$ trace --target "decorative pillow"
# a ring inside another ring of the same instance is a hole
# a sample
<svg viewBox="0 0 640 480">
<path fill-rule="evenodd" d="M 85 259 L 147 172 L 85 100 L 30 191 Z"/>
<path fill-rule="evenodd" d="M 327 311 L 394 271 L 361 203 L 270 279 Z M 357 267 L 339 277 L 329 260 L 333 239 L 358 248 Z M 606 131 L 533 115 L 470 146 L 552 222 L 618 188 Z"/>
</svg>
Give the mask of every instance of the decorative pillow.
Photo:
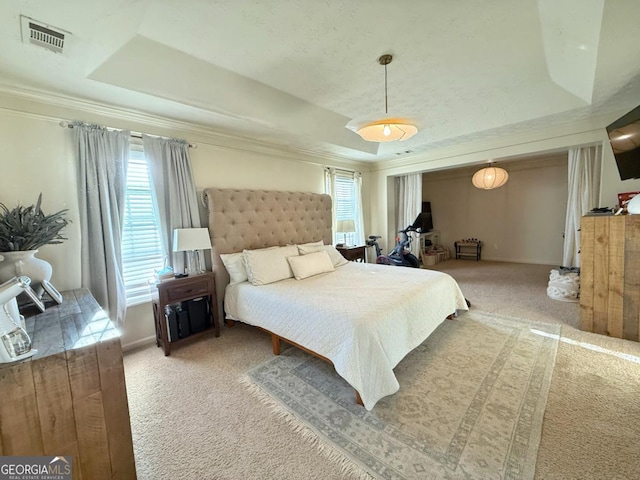
<svg viewBox="0 0 640 480">
<path fill-rule="evenodd" d="M 247 270 L 246 269 L 244 259 L 244 252 L 236 252 L 238 253 L 222 254 L 220 256 L 222 261 L 230 277 L 230 285 L 241 283 L 248 280 Z M 257 249 L 259 250 L 276 249 L 280 247 L 274 246 L 272 247 L 268 247 L 264 249 Z"/>
<path fill-rule="evenodd" d="M 244 282 L 248 280 L 247 273 L 244 262 L 244 255 L 242 251 L 237 253 L 225 254 L 221 254 L 220 257 L 230 277 L 230 285 Z"/>
<path fill-rule="evenodd" d="M 347 264 L 348 262 L 342 255 L 334 246 L 330 245 L 325 245 L 324 248 L 328 254 L 335 268 Z"/>
<path fill-rule="evenodd" d="M 294 275 L 297 280 L 300 280 L 322 273 L 330 272 L 334 270 L 333 262 L 331 260 L 328 253 L 325 251 L 320 251 L 318 252 L 310 253 L 305 255 L 289 257 L 288 260 Z"/>
<path fill-rule="evenodd" d="M 308 243 L 305 244 L 297 245 L 298 249 L 300 255 L 304 255 L 324 250 L 324 244 L 322 240 Z"/>
<path fill-rule="evenodd" d="M 286 258 L 299 255 L 297 247 L 293 245 L 276 248 L 272 248 L 256 250 L 245 250 L 243 251 L 248 280 L 254 285 L 264 285 L 289 278 L 293 278 L 293 272 Z"/>
</svg>

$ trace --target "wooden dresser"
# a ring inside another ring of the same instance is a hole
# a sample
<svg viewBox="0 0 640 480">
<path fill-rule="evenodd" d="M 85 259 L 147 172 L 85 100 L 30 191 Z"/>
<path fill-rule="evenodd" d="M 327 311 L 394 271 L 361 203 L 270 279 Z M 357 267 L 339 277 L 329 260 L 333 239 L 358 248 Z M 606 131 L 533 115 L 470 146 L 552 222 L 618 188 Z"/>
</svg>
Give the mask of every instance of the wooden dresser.
<svg viewBox="0 0 640 480">
<path fill-rule="evenodd" d="M 72 456 L 73 478 L 86 480 L 111 479 L 135 479 L 136 475 L 122 354 L 119 333 L 87 289 L 62 292 L 63 304 L 48 306 L 44 313 L 28 316 L 28 310 L 20 309 L 26 318 L 27 329 L 37 353 L 29 359 L 16 363 L 0 364 L 0 456 Z"/>
<path fill-rule="evenodd" d="M 581 260 L 580 279 L 580 329 L 587 331 L 640 342 L 640 215 L 624 215 L 622 216 L 586 216 L 581 219 L 581 241 L 580 256 Z"/>
</svg>

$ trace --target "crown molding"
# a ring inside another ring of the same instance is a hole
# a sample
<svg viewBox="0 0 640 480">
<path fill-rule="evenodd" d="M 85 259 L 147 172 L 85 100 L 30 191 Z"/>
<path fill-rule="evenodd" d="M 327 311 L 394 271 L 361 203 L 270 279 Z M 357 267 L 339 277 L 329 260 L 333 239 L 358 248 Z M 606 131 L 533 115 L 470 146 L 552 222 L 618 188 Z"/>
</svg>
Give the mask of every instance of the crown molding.
<svg viewBox="0 0 640 480">
<path fill-rule="evenodd" d="M 487 139 L 482 139 L 458 145 L 448 146 L 425 153 L 419 153 L 399 159 L 394 159 L 377 163 L 372 166 L 372 171 L 380 172 L 385 170 L 389 170 L 420 166 L 424 170 L 425 164 L 470 155 L 486 153 L 486 160 L 491 159 L 497 161 L 504 157 L 493 156 L 492 154 L 503 149 L 511 149 L 517 147 L 524 147 L 541 142 L 566 139 L 570 143 L 571 136 L 578 136 L 591 133 L 593 137 L 600 136 L 605 139 L 605 127 L 613 119 L 617 118 L 615 114 L 608 113 L 568 122 L 558 125 L 550 125 L 533 128 L 527 132 L 514 135 L 503 135 Z M 574 145 L 593 144 L 593 140 L 586 142 L 580 142 Z M 535 150 L 522 155 L 536 155 Z M 569 149 L 572 145 L 566 145 Z"/>
<path fill-rule="evenodd" d="M 166 136 L 162 131 L 177 131 L 185 135 L 191 143 L 203 143 L 213 146 L 254 153 L 317 165 L 324 165 L 328 164 L 370 171 L 371 165 L 367 163 L 341 158 L 330 154 L 292 146 L 282 146 L 248 137 L 234 134 L 215 128 L 154 115 L 138 110 L 118 107 L 98 102 L 43 90 L 22 88 L 0 83 L 0 98 L 4 96 L 21 101 L 31 102 L 44 107 L 66 109 L 106 118 L 108 123 L 122 122 L 127 125 L 136 125 L 135 129 L 127 126 L 127 129 L 140 130 L 144 133 Z M 69 121 L 73 119 L 4 106 L 0 101 L 0 109 L 27 116 L 55 121 Z M 110 123 L 108 127 L 125 128 Z"/>
</svg>

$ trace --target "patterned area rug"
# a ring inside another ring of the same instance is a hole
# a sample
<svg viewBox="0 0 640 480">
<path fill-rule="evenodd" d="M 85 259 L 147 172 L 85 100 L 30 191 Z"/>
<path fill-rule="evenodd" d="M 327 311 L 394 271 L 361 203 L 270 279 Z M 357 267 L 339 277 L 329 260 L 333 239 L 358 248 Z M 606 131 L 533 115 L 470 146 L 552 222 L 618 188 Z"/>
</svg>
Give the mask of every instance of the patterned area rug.
<svg viewBox="0 0 640 480">
<path fill-rule="evenodd" d="M 544 412 L 556 355 L 560 326 L 536 323 L 479 312 L 470 311 L 451 321 L 445 321 L 426 341 L 407 356 L 394 370 L 401 387 L 397 393 L 380 400 L 371 412 L 355 404 L 354 391 L 328 364 L 293 347 L 250 371 L 246 382 L 250 389 L 277 413 L 285 417 L 297 431 L 312 439 L 332 459 L 340 462 L 347 473 L 364 478 L 399 479 L 533 479 Z"/>
</svg>

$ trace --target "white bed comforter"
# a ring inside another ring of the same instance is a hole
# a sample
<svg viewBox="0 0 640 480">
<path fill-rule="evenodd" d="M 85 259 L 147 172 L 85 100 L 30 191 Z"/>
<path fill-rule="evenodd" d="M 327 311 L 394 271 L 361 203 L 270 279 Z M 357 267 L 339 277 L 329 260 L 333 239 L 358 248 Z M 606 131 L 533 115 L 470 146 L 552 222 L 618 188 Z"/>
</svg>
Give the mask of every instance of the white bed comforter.
<svg viewBox="0 0 640 480">
<path fill-rule="evenodd" d="M 225 293 L 225 309 L 227 318 L 258 326 L 299 344 L 331 360 L 338 374 L 359 392 L 366 409 L 371 410 L 378 400 L 397 391 L 400 387 L 392 369 L 412 350 L 423 342 L 447 316 L 458 310 L 467 310 L 467 305 L 459 286 L 450 275 L 438 271 L 350 262 L 334 271 L 298 281 L 293 278 L 267 285 L 254 286 L 247 282 L 228 286 Z"/>
</svg>

